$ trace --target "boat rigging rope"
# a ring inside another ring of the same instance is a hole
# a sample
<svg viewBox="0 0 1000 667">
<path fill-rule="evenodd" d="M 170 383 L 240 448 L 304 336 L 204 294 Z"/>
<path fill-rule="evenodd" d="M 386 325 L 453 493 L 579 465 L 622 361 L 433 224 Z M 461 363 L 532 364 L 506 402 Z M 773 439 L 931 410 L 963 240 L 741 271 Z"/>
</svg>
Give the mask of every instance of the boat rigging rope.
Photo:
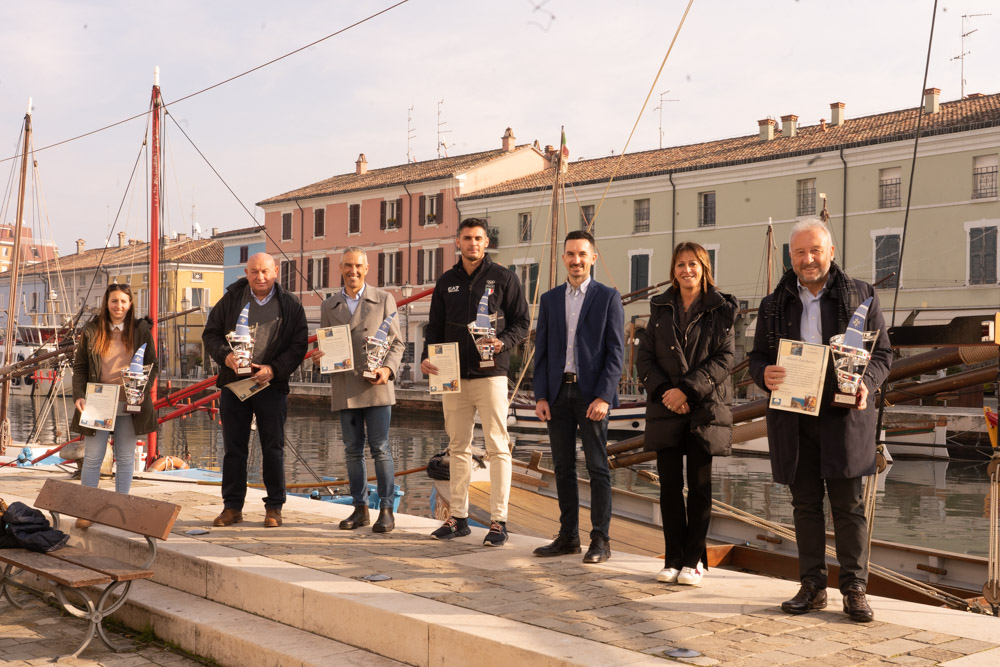
<svg viewBox="0 0 1000 667">
<path fill-rule="evenodd" d="M 1000 616 L 1000 452 L 996 452 L 993 456 L 988 468 L 990 482 L 989 503 L 989 539 L 988 562 L 988 578 L 983 588 L 983 595 L 992 608 L 994 616 Z"/>
</svg>

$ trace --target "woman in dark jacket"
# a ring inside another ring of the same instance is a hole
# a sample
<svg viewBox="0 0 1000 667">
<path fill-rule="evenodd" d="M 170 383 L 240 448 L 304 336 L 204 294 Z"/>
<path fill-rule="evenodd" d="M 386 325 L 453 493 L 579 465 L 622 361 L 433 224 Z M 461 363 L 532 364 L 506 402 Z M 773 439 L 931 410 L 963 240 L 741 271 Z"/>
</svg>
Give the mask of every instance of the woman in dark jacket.
<svg viewBox="0 0 1000 667">
<path fill-rule="evenodd" d="M 707 251 L 697 243 L 683 242 L 674 249 L 672 260 L 672 286 L 652 299 L 650 322 L 642 334 L 637 354 L 637 371 L 647 393 L 645 451 L 656 451 L 661 488 L 660 502 L 665 541 L 665 563 L 657 581 L 697 586 L 703 575 L 712 497 L 711 474 L 712 456 L 730 454 L 732 422 L 732 390 L 729 375 L 734 355 L 734 323 L 738 305 L 734 297 L 716 290 Z M 683 459 L 687 455 L 688 504 L 685 510 L 683 493 Z"/>
<path fill-rule="evenodd" d="M 123 284 L 110 284 L 104 293 L 100 314 L 83 328 L 73 363 L 73 395 L 76 411 L 70 429 L 84 435 L 85 453 L 81 474 L 83 486 L 97 487 L 110 431 L 94 430 L 80 425 L 80 416 L 86 404 L 87 383 L 122 384 L 122 370 L 127 369 L 136 350 L 145 343 L 144 364 L 153 364 L 144 392 L 140 412 L 132 414 L 126 412 L 124 388 L 119 390 L 119 402 L 114 431 L 114 452 L 116 463 L 115 487 L 118 493 L 129 493 L 134 467 L 134 459 L 137 436 L 153 432 L 157 429 L 157 420 L 149 393 L 157 373 L 156 354 L 150 326 L 146 320 L 136 320 L 131 288 Z M 90 523 L 80 519 L 77 527 L 86 527 Z"/>
</svg>

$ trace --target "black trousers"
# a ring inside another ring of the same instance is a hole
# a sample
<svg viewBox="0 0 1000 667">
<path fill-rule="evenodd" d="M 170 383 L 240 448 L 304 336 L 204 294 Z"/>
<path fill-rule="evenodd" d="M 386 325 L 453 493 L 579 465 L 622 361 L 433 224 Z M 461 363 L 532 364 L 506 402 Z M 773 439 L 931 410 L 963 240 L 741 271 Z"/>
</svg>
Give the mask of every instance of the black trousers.
<svg viewBox="0 0 1000 667">
<path fill-rule="evenodd" d="M 242 402 L 230 390 L 223 388 L 220 399 L 220 413 L 224 447 L 222 493 L 225 508 L 242 511 L 246 494 L 248 453 L 252 418 L 256 414 L 262 459 L 262 475 L 267 494 L 264 498 L 265 509 L 280 509 L 286 499 L 284 465 L 284 426 L 287 413 L 287 394 L 280 392 L 269 386 Z"/>
<path fill-rule="evenodd" d="M 706 541 L 711 518 L 712 498 L 712 456 L 689 433 L 675 446 L 657 450 L 657 470 L 660 480 L 660 504 L 665 543 L 665 568 L 695 567 L 699 560 L 707 566 Z M 688 485 L 687 508 L 683 496 L 685 457 Z"/>
<path fill-rule="evenodd" d="M 612 507 L 611 480 L 607 455 L 607 433 L 609 420 L 607 416 L 602 421 L 592 421 L 585 416 L 590 401 L 580 393 L 577 383 L 567 383 L 562 385 L 559 395 L 550 406 L 551 418 L 547 425 L 556 481 L 558 501 L 560 509 L 560 534 L 569 537 L 577 537 L 579 529 L 579 497 L 577 467 L 577 432 L 579 432 L 590 482 L 590 496 L 591 540 L 600 537 L 608 541 Z"/>
<path fill-rule="evenodd" d="M 799 557 L 800 581 L 811 579 L 821 588 L 825 588 L 829 579 L 825 553 L 826 541 L 826 527 L 824 507 L 824 486 L 830 502 L 833 518 L 836 554 L 840 567 L 838 586 L 843 591 L 849 584 L 858 583 L 866 587 L 868 578 L 868 552 L 867 529 L 863 497 L 864 478 L 822 479 L 820 469 L 820 426 L 818 418 L 799 416 L 799 453 L 794 484 L 789 485 L 792 497 L 793 514 Z"/>
</svg>

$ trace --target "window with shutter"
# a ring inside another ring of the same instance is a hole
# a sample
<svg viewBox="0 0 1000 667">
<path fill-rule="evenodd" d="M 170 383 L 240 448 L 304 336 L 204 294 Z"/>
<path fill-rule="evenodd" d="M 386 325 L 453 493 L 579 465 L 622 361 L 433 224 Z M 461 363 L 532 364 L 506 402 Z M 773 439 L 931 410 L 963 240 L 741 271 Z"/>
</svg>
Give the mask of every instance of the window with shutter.
<svg viewBox="0 0 1000 667">
<path fill-rule="evenodd" d="M 398 250 L 395 254 L 395 260 L 394 285 L 402 285 L 403 283 L 402 277 L 403 252 Z"/>
<path fill-rule="evenodd" d="M 418 225 L 423 226 L 425 225 L 426 208 L 427 204 L 427 199 L 425 195 L 421 195 L 419 199 Z"/>
<path fill-rule="evenodd" d="M 306 279 L 306 289 L 311 290 L 314 286 L 314 262 L 312 261 L 307 262 L 306 271 L 307 274 Z"/>
<path fill-rule="evenodd" d="M 380 230 L 386 230 L 387 210 L 387 202 L 383 200 L 380 204 Z"/>
<path fill-rule="evenodd" d="M 356 234 L 360 233 L 360 204 L 353 204 L 349 206 L 349 223 L 348 234 Z"/>
<path fill-rule="evenodd" d="M 426 251 L 422 250 L 417 252 L 417 284 L 424 284 L 428 281 L 425 272 L 425 255 L 432 251 Z"/>
<path fill-rule="evenodd" d="M 395 212 L 394 210 L 395 226 L 397 228 L 401 228 L 402 226 L 403 213 L 402 212 L 403 208 L 402 204 L 403 202 L 402 198 L 398 198 L 395 203 Z"/>
<path fill-rule="evenodd" d="M 443 203 L 443 193 L 436 194 L 436 205 L 435 207 L 436 223 L 440 225 L 443 221 L 443 212 L 444 208 Z"/>
<path fill-rule="evenodd" d="M 435 268 L 434 279 L 437 280 L 442 275 L 444 268 L 444 247 L 438 247 L 435 251 Z"/>
<path fill-rule="evenodd" d="M 895 288 L 898 284 L 898 274 L 886 279 L 897 271 L 899 260 L 900 234 L 875 236 L 875 272 L 874 281 L 878 288 Z"/>
<path fill-rule="evenodd" d="M 378 258 L 378 286 L 382 288 L 385 284 L 384 276 L 385 274 L 385 256 L 383 253 L 379 253 Z"/>
<path fill-rule="evenodd" d="M 649 255 L 643 254 L 637 254 L 631 256 L 630 287 L 630 291 L 636 291 L 644 288 L 648 286 L 649 266 Z"/>
<path fill-rule="evenodd" d="M 281 240 L 292 240 L 292 213 L 282 213 Z"/>
<path fill-rule="evenodd" d="M 314 210 L 314 237 L 320 238 L 321 237 L 325 237 L 325 210 L 321 208 Z"/>
<path fill-rule="evenodd" d="M 976 285 L 991 285 L 997 283 L 998 231 L 996 226 L 973 228 L 969 230 L 969 284 Z"/>
</svg>

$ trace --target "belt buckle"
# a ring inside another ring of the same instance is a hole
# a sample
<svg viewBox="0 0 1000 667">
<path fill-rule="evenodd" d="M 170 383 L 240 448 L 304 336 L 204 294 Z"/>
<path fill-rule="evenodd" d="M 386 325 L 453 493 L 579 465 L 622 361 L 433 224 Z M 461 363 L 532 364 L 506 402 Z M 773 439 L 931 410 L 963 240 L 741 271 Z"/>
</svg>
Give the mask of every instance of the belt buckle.
<svg viewBox="0 0 1000 667">
<path fill-rule="evenodd" d="M 573 384 L 577 383 L 577 373 L 563 373 L 563 383 Z"/>
</svg>

